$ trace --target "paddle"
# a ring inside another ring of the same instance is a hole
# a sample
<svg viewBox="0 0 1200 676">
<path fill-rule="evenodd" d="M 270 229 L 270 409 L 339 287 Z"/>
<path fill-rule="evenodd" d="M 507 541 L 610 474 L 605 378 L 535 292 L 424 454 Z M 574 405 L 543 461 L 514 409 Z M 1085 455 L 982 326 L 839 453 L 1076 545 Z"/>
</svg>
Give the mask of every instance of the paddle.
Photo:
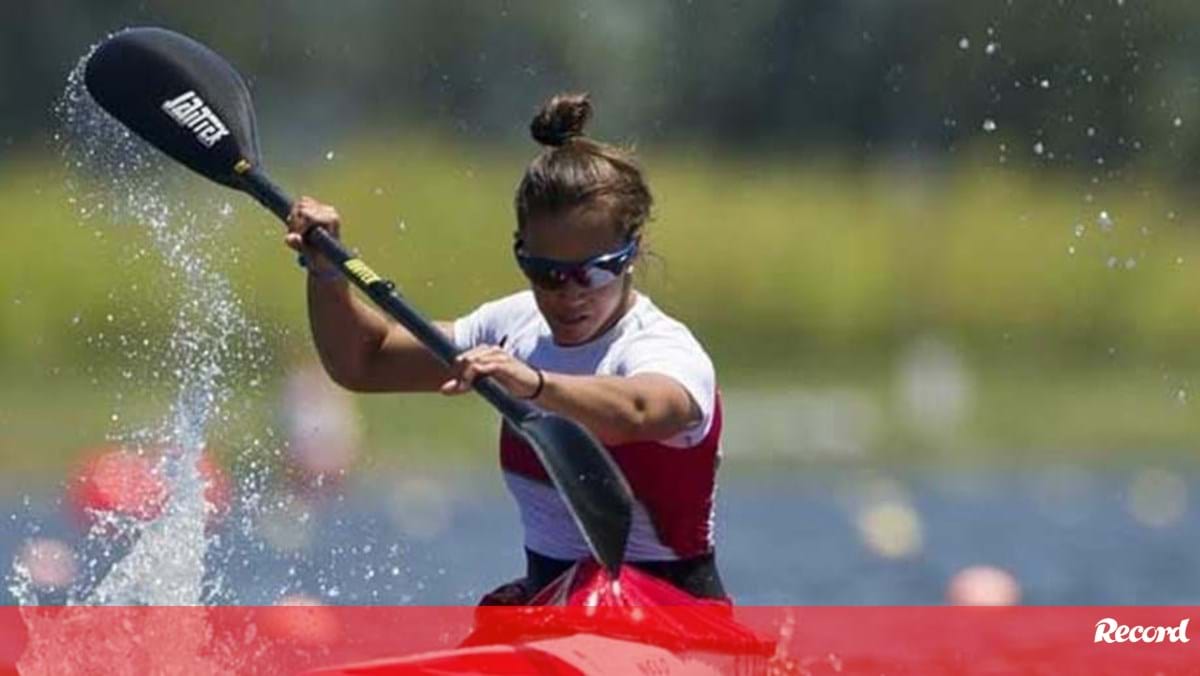
<svg viewBox="0 0 1200 676">
<path fill-rule="evenodd" d="M 131 28 L 110 37 L 89 57 L 85 73 L 86 88 L 103 109 L 159 150 L 207 178 L 251 195 L 282 220 L 289 214 L 293 201 L 268 178 L 260 159 L 255 117 L 246 83 L 237 71 L 218 54 L 186 36 L 160 28 Z M 580 424 L 517 399 L 490 378 L 479 378 L 473 386 L 533 448 L 572 513 L 595 558 L 615 577 L 623 558 L 631 522 L 632 495 L 626 481 L 604 447 Z M 311 228 L 304 240 L 339 268 L 343 274 L 381 308 L 413 334 L 446 365 L 460 353 L 451 341 L 396 293 L 394 283 L 381 277 L 321 228 Z"/>
</svg>

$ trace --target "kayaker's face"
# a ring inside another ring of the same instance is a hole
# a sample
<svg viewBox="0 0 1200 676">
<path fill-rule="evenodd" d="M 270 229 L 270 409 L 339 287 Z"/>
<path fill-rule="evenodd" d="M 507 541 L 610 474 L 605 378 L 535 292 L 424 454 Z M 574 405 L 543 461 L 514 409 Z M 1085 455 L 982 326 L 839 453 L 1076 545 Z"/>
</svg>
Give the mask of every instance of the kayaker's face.
<svg viewBox="0 0 1200 676">
<path fill-rule="evenodd" d="M 605 282 L 598 285 L 584 285 L 584 273 L 567 275 L 556 289 L 530 281 L 539 308 L 549 325 L 557 344 L 572 345 L 586 342 L 611 327 L 622 315 L 631 296 L 631 278 L 627 268 L 608 281 L 604 271 L 593 271 L 593 277 Z M 561 215 L 553 214 L 532 218 L 519 233 L 520 251 L 530 257 L 566 263 L 585 261 L 623 250 L 629 243 L 625 237 L 596 213 L 577 209 Z"/>
</svg>

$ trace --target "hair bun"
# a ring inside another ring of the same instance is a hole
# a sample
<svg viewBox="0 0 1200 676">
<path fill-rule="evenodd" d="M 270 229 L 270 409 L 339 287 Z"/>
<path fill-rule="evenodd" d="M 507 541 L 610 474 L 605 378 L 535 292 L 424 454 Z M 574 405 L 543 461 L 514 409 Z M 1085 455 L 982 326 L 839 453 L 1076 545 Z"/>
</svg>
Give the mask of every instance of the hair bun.
<svg viewBox="0 0 1200 676">
<path fill-rule="evenodd" d="M 584 128 L 592 114 L 592 108 L 588 93 L 565 93 L 553 96 L 542 107 L 530 124 L 530 130 L 533 137 L 540 144 L 558 148 L 572 138 L 581 136 Z"/>
</svg>

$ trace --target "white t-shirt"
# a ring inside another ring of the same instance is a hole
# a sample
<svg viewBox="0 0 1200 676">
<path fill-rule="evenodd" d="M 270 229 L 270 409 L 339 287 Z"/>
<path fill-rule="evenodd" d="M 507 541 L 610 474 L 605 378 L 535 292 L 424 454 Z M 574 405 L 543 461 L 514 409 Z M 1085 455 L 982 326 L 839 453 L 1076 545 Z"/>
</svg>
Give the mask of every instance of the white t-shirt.
<svg viewBox="0 0 1200 676">
<path fill-rule="evenodd" d="M 609 330 L 585 344 L 570 346 L 557 345 L 531 291 L 526 290 L 485 304 L 454 323 L 453 343 L 462 350 L 485 344 L 501 345 L 517 358 L 545 371 L 575 375 L 631 376 L 647 373 L 663 374 L 675 380 L 688 392 L 701 414 L 700 421 L 661 444 L 686 452 L 704 440 L 712 427 L 716 405 L 716 382 L 712 361 L 686 326 L 662 312 L 645 296 L 638 293 L 631 309 Z M 520 508 L 527 547 L 543 555 L 566 560 L 588 557 L 588 548 L 556 490 L 545 484 L 506 470 L 505 479 Z M 661 541 L 644 506 L 637 503 L 627 556 L 629 560 L 667 560 L 679 558 L 675 551 Z"/>
</svg>

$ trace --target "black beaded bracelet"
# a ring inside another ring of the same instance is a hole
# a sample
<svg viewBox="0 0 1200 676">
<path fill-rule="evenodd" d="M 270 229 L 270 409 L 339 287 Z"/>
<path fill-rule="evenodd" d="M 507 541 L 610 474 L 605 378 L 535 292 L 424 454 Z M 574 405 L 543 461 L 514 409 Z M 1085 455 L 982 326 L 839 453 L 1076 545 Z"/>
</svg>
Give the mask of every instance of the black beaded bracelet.
<svg viewBox="0 0 1200 676">
<path fill-rule="evenodd" d="M 534 369 L 538 377 L 538 382 L 537 386 L 532 394 L 524 399 L 528 400 L 535 400 L 542 392 L 546 383 L 544 373 L 541 369 L 534 367 Z"/>
</svg>

